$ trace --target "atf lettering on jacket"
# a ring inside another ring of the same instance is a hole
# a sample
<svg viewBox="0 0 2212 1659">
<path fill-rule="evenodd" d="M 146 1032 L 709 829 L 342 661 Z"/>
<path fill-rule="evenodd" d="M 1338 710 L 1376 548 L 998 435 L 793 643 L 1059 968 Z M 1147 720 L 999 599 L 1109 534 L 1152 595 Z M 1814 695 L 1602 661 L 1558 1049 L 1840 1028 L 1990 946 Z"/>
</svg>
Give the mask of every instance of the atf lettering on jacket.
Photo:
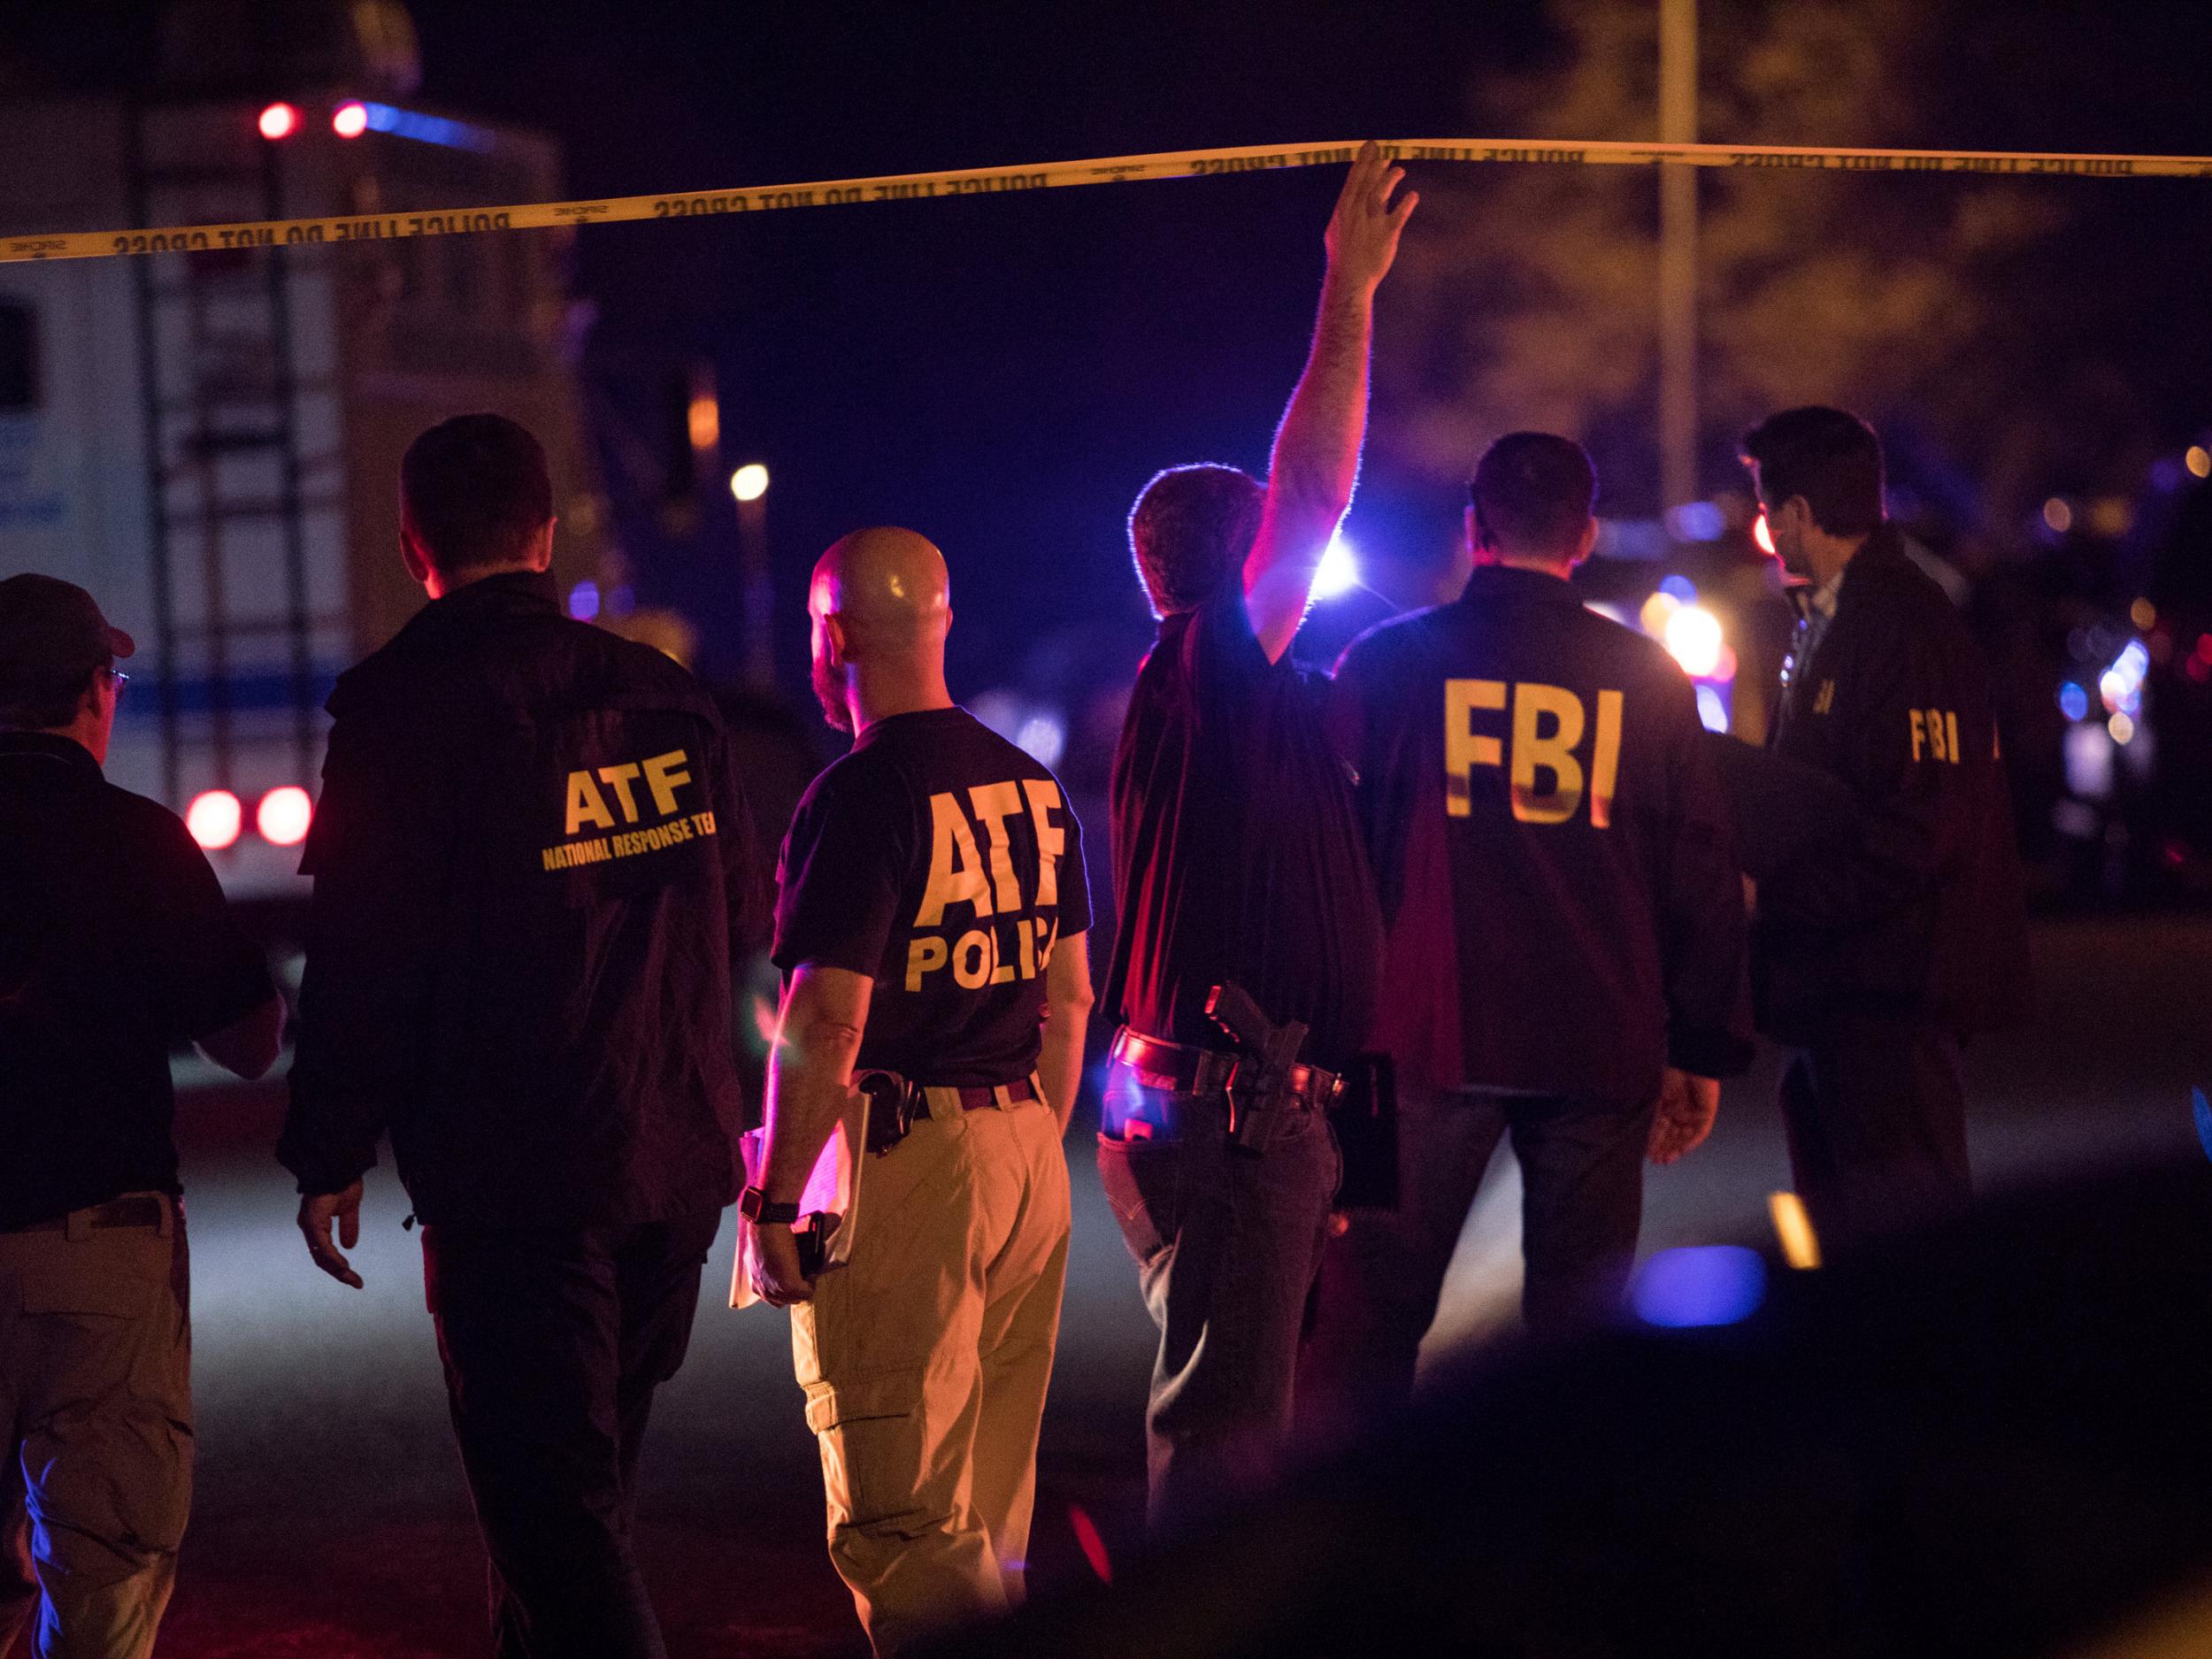
<svg viewBox="0 0 2212 1659">
<path fill-rule="evenodd" d="M 567 772 L 562 842 L 541 849 L 542 868 L 549 872 L 659 851 L 717 833 L 715 816 L 711 810 L 686 810 L 679 790 L 703 795 L 695 780 L 687 751 L 678 749 L 637 761 Z M 579 835 L 588 828 L 605 833 Z"/>
<path fill-rule="evenodd" d="M 1065 830 L 1051 816 L 1064 805 L 1057 785 L 1048 780 L 1023 779 L 972 787 L 964 802 L 953 791 L 931 795 L 932 845 L 930 872 L 907 950 L 904 989 L 918 994 L 930 975 L 949 971 L 956 986 L 968 991 L 1033 979 L 1046 969 L 1057 940 L 1058 861 L 1065 850 Z M 1036 877 L 1026 893 L 1015 866 L 1009 822 L 1027 817 L 1038 848 Z M 972 919 L 979 925 L 954 933 L 959 919 Z M 971 913 L 967 918 L 947 914 L 962 906 Z"/>
<path fill-rule="evenodd" d="M 1447 815 L 1461 818 L 1471 815 L 1475 767 L 1507 769 L 1512 816 L 1520 822 L 1544 825 L 1563 824 L 1574 817 L 1587 793 L 1589 822 L 1596 828 L 1610 827 L 1617 778 L 1624 707 L 1623 692 L 1602 688 L 1596 693 L 1594 731 L 1581 697 L 1570 689 L 1540 682 L 1449 678 L 1444 683 L 1445 798 Z M 1580 752 L 1586 734 L 1592 738 L 1586 766 Z"/>
</svg>

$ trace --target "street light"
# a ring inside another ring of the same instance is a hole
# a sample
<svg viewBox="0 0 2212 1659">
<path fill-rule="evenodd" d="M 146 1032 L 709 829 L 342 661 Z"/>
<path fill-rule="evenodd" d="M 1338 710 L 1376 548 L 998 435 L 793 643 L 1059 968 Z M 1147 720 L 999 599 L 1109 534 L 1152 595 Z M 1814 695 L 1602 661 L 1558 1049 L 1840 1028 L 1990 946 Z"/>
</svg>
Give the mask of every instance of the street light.
<svg viewBox="0 0 2212 1659">
<path fill-rule="evenodd" d="M 767 466 L 757 462 L 740 465 L 731 475 L 730 488 L 737 504 L 741 594 L 745 628 L 745 675 L 749 685 L 764 691 L 773 688 L 772 617 L 772 580 L 765 537 L 764 497 L 771 481 Z"/>
</svg>

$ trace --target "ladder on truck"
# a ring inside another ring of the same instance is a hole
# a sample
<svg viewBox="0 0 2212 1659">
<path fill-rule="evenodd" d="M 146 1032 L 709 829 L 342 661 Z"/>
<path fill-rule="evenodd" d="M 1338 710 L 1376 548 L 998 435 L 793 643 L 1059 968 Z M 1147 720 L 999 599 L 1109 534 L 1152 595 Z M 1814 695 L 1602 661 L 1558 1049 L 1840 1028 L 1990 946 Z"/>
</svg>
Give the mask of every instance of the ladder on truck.
<svg viewBox="0 0 2212 1659">
<path fill-rule="evenodd" d="M 154 255 L 132 260 L 147 484 L 156 698 L 164 797 L 181 812 L 187 789 L 240 789 L 242 749 L 288 748 L 288 779 L 312 787 L 321 734 L 315 646 L 319 618 L 311 607 L 307 523 L 311 489 L 333 496 L 342 476 L 335 448 L 311 455 L 304 445 L 302 400 L 329 388 L 302 384 L 292 263 L 305 254 L 280 245 Z M 127 116 L 127 184 L 134 224 L 150 226 L 279 219 L 284 212 L 280 147 L 258 137 L 251 126 L 210 108 L 138 104 Z"/>
</svg>

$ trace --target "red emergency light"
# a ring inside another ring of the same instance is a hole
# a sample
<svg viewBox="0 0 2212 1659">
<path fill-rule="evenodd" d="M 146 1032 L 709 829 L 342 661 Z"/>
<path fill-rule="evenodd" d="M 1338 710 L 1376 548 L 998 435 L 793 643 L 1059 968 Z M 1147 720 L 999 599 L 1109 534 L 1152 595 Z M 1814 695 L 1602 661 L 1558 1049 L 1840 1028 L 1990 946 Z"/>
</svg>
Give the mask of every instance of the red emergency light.
<svg viewBox="0 0 2212 1659">
<path fill-rule="evenodd" d="M 296 786 L 284 786 L 271 789 L 262 796 L 256 811 L 256 827 L 264 841 L 279 847 L 295 846 L 305 839 L 312 818 L 312 800 L 304 789 Z"/>
<path fill-rule="evenodd" d="M 199 846 L 210 851 L 226 849 L 237 842 L 242 828 L 242 807 L 237 796 L 227 789 L 205 790 L 192 799 L 184 816 L 188 830 Z"/>
<path fill-rule="evenodd" d="M 295 105 L 279 100 L 265 106 L 257 119 L 258 130 L 264 138 L 272 142 L 280 141 L 293 134 L 299 127 L 299 113 Z"/>
<path fill-rule="evenodd" d="M 357 101 L 349 101 L 339 105 L 333 112 L 331 122 L 333 132 L 342 139 L 352 139 L 360 136 L 368 129 L 369 119 L 367 106 Z"/>
</svg>

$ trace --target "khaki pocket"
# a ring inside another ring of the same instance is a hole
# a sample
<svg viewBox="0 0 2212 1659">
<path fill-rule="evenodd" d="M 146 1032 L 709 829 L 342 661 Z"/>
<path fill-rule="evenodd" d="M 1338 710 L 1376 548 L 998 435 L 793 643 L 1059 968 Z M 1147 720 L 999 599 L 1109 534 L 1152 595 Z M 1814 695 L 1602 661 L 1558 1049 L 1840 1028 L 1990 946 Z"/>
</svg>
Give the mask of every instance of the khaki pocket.
<svg viewBox="0 0 2212 1659">
<path fill-rule="evenodd" d="M 926 1373 L 919 1368 L 878 1373 L 843 1384 L 808 1383 L 806 1420 L 818 1440 L 830 1527 L 898 1531 L 910 1520 L 918 1537 L 938 1507 L 922 1489 L 928 1449 L 923 1394 Z"/>
<path fill-rule="evenodd" d="M 50 1264 L 43 1263 L 20 1272 L 19 1280 L 23 1311 L 30 1315 L 87 1315 L 130 1319 L 151 1316 L 170 1294 L 166 1279 L 118 1271 L 111 1263 L 65 1256 Z"/>
</svg>

